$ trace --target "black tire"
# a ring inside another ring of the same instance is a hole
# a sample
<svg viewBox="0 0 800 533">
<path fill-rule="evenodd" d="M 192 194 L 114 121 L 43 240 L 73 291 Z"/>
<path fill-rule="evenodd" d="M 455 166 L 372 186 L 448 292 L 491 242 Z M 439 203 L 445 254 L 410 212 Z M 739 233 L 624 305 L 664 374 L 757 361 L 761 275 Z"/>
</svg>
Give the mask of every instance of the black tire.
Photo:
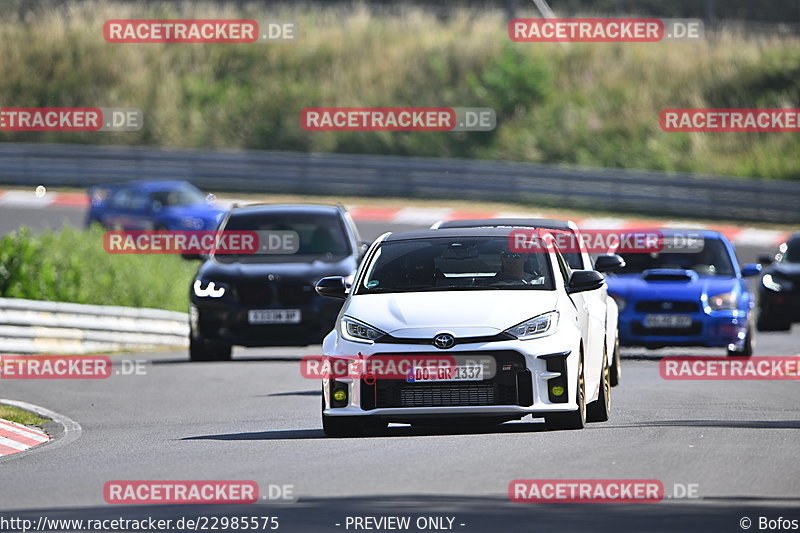
<svg viewBox="0 0 800 533">
<path fill-rule="evenodd" d="M 611 369 L 608 364 L 607 359 L 604 359 L 601 383 L 598 399 L 592 402 L 587 405 L 586 418 L 586 422 L 604 422 L 609 419 L 611 410 Z"/>
<path fill-rule="evenodd" d="M 730 357 L 748 357 L 752 356 L 754 344 L 752 327 L 750 327 L 747 332 L 744 344 L 744 349 L 741 351 L 735 351 L 728 349 L 726 354 Z"/>
<path fill-rule="evenodd" d="M 614 349 L 614 353 L 612 355 L 612 361 L 610 369 L 610 383 L 612 387 L 618 386 L 621 378 L 622 369 L 621 368 L 621 357 L 619 340 L 619 336 L 617 335 Z"/>
<path fill-rule="evenodd" d="M 578 410 L 570 412 L 556 413 L 545 415 L 545 423 L 548 430 L 575 430 L 584 428 L 586 421 L 585 385 L 583 369 L 583 358 L 579 362 L 578 373 L 576 386 Z"/>
<path fill-rule="evenodd" d="M 195 362 L 202 361 L 230 361 L 232 357 L 232 346 L 226 343 L 201 339 L 197 339 L 190 336 L 189 354 L 190 360 Z"/>
</svg>

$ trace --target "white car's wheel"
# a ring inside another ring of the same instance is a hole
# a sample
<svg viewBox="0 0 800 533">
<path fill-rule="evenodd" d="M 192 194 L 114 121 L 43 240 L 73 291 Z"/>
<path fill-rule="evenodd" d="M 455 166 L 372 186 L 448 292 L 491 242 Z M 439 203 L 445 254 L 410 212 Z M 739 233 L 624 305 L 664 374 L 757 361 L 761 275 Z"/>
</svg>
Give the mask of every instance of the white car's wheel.
<svg viewBox="0 0 800 533">
<path fill-rule="evenodd" d="M 603 422 L 609 419 L 611 408 L 611 382 L 610 377 L 611 371 L 606 358 L 604 360 L 602 376 L 598 399 L 587 406 L 587 416 L 586 418 L 588 422 Z"/>
<path fill-rule="evenodd" d="M 621 365 L 621 357 L 619 339 L 617 334 L 614 350 L 612 357 L 610 377 L 610 383 L 612 387 L 618 386 L 620 381 L 622 372 Z"/>
<path fill-rule="evenodd" d="M 545 416 L 545 422 L 548 429 L 555 430 L 566 430 L 583 429 L 585 425 L 586 421 L 585 382 L 583 368 L 583 361 L 581 358 L 578 368 L 578 374 L 576 382 L 576 397 L 578 408 L 576 411 L 561 413 L 555 413 Z"/>
</svg>

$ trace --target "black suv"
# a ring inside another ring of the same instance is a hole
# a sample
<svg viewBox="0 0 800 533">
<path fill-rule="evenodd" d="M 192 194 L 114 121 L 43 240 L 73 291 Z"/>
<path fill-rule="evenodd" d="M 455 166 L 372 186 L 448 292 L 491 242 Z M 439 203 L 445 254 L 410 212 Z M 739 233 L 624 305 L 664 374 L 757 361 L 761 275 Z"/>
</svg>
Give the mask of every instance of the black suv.
<svg viewBox="0 0 800 533">
<path fill-rule="evenodd" d="M 200 266 L 190 288 L 190 359 L 194 361 L 227 360 L 231 358 L 232 345 L 249 346 L 302 346 L 319 343 L 334 325 L 343 301 L 320 297 L 313 288 L 319 279 L 329 276 L 352 277 L 368 244 L 361 241 L 354 223 L 344 208 L 337 206 L 303 205 L 253 205 L 231 208 L 218 231 L 251 231 L 274 234 L 292 234 L 297 242 L 294 249 L 287 253 L 213 254 Z"/>
<path fill-rule="evenodd" d="M 758 288 L 758 310 L 757 327 L 759 331 L 789 331 L 793 322 L 800 322 L 800 232 L 794 234 L 784 243 L 780 245 L 779 252 L 774 256 L 765 255 L 758 258 L 761 265 L 768 265 L 763 269 Z"/>
</svg>

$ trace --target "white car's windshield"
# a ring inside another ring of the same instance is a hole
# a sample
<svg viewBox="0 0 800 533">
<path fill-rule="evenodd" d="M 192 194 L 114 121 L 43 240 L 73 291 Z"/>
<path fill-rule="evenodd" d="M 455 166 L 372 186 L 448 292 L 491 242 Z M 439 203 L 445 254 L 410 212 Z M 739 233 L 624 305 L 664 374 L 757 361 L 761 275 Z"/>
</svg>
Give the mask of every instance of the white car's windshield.
<svg viewBox="0 0 800 533">
<path fill-rule="evenodd" d="M 357 294 L 400 292 L 467 290 L 518 289 L 527 290 L 554 290 L 554 284 L 548 256 L 544 253 L 518 253 L 509 251 L 507 237 L 478 238 L 436 238 L 389 242 L 382 244 L 376 253 L 357 289 Z"/>
</svg>

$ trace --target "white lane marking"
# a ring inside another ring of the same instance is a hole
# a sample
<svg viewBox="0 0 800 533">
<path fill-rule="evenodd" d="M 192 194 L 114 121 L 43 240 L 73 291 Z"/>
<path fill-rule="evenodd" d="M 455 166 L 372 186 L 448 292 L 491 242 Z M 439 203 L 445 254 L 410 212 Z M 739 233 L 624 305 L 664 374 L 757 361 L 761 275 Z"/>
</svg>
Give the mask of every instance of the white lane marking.
<svg viewBox="0 0 800 533">
<path fill-rule="evenodd" d="M 32 446 L 27 445 L 5 437 L 0 436 L 0 444 L 7 447 L 21 451 L 24 451 L 30 448 Z"/>
<path fill-rule="evenodd" d="M 0 457 L 0 461 L 13 458 L 39 453 L 43 450 L 50 450 L 70 444 L 79 438 L 82 434 L 82 428 L 77 422 L 65 416 L 40 406 L 21 401 L 4 399 L 0 399 L 0 403 L 16 407 L 30 411 L 42 417 L 48 418 L 61 425 L 63 429 L 63 433 L 50 440 L 48 443 L 34 447 L 23 454 L 16 454 Z"/>
<path fill-rule="evenodd" d="M 616 218 L 584 218 L 579 225 L 579 229 L 619 229 L 624 227 L 627 223 L 626 219 Z"/>
<path fill-rule="evenodd" d="M 15 433 L 27 438 L 41 442 L 45 442 L 49 440 L 49 437 L 45 434 L 37 430 L 33 430 L 22 425 L 11 423 L 10 421 L 0 420 L 0 429 L 1 429 Z"/>
<path fill-rule="evenodd" d="M 0 195 L 0 204 L 18 205 L 36 207 L 45 207 L 50 205 L 54 200 L 54 196 L 46 197 L 37 197 L 33 191 L 10 190 L 5 192 Z"/>
<path fill-rule="evenodd" d="M 440 220 L 445 220 L 453 210 L 448 208 L 444 209 L 440 208 L 403 208 L 393 216 L 392 222 L 396 223 L 417 224 L 422 224 L 429 225 Z"/>
<path fill-rule="evenodd" d="M 772 230 L 752 228 L 744 228 L 736 237 L 736 243 L 742 245 L 751 245 L 774 246 L 778 245 L 787 232 Z"/>
<path fill-rule="evenodd" d="M 660 224 L 660 226 L 665 228 L 680 229 L 707 229 L 707 225 L 699 222 L 681 221 L 671 220 Z"/>
</svg>

